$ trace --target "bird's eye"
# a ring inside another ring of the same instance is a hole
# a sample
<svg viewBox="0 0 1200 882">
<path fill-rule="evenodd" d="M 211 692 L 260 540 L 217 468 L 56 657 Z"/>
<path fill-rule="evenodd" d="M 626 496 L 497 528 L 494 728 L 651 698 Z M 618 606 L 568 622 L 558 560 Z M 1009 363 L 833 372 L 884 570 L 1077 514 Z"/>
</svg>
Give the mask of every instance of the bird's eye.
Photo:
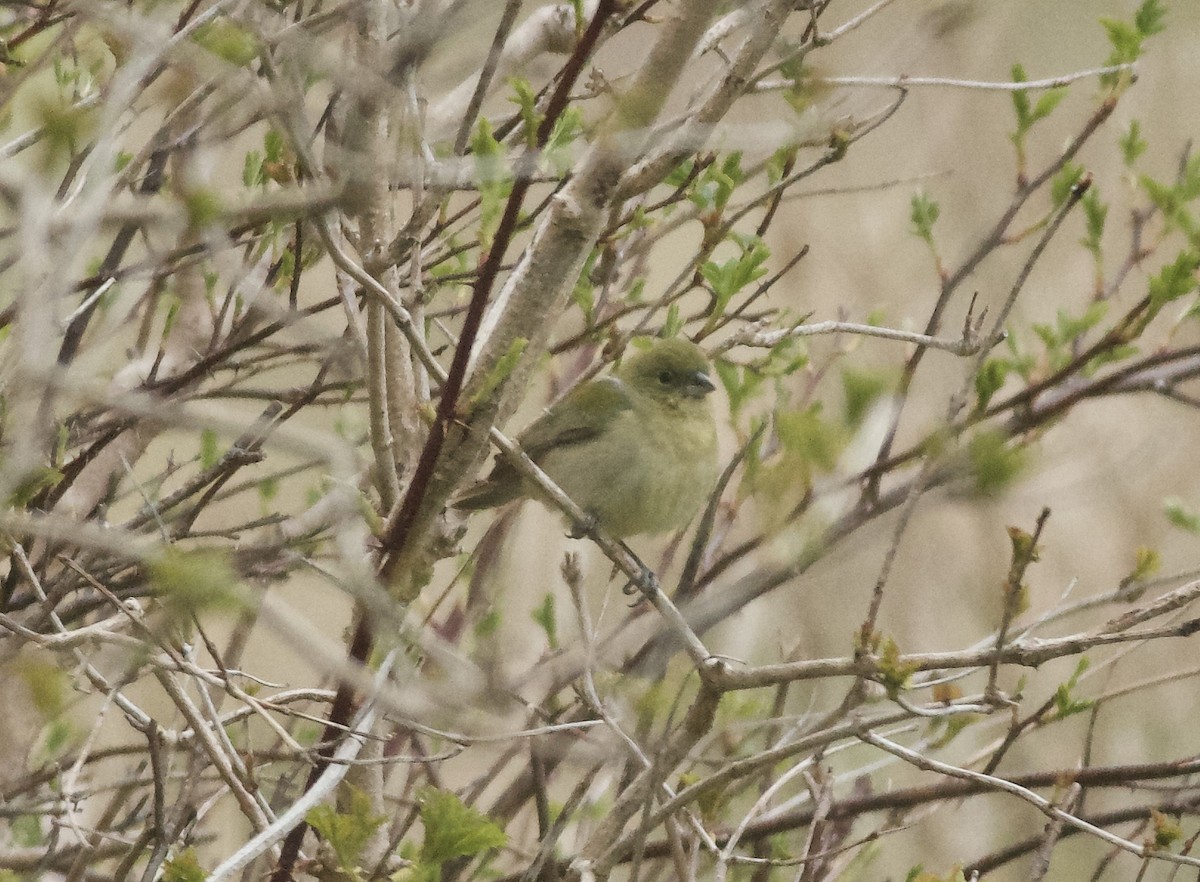
<svg viewBox="0 0 1200 882">
<path fill-rule="evenodd" d="M 669 371 L 664 370 L 659 372 L 658 376 L 658 380 L 661 384 L 666 385 L 671 382 L 672 376 Z"/>
</svg>

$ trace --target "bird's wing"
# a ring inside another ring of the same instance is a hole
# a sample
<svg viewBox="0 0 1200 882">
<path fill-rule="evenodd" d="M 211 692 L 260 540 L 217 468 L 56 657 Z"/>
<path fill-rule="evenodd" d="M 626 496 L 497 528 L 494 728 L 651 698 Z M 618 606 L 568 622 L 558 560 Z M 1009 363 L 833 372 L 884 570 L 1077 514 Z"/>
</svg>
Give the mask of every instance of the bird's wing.
<svg viewBox="0 0 1200 882">
<path fill-rule="evenodd" d="M 585 442 L 598 437 L 620 412 L 631 409 L 633 404 L 625 385 L 619 379 L 610 376 L 580 384 L 548 410 L 522 433 L 519 440 L 526 453 L 537 462 L 549 450 Z"/>
<path fill-rule="evenodd" d="M 552 449 L 579 444 L 598 437 L 620 412 L 631 409 L 633 404 L 623 383 L 615 377 L 605 377 L 580 384 L 550 408 L 521 434 L 519 440 L 524 451 L 536 462 Z M 521 479 L 507 458 L 497 455 L 494 467 L 487 477 L 466 490 L 452 503 L 456 508 L 474 510 L 501 505 L 521 495 Z"/>
</svg>

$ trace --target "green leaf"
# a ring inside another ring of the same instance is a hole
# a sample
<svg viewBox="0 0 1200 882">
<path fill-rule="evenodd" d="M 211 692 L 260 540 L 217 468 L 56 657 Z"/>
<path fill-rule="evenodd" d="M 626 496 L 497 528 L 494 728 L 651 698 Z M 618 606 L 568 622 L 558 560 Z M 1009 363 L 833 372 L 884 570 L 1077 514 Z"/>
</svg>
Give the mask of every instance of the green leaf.
<svg viewBox="0 0 1200 882">
<path fill-rule="evenodd" d="M 1011 94 L 1016 124 L 1014 131 L 1008 136 L 1016 149 L 1017 168 L 1023 175 L 1025 166 L 1025 144 L 1028 133 L 1036 123 L 1046 118 L 1056 109 L 1066 94 L 1066 87 L 1057 87 L 1042 92 L 1035 103 L 1031 103 L 1029 90 L 1016 88 Z M 1014 64 L 1011 70 L 1011 77 L 1014 82 L 1022 83 L 1027 81 L 1027 75 L 1022 65 Z"/>
<path fill-rule="evenodd" d="M 660 336 L 665 339 L 670 339 L 678 335 L 682 329 L 683 325 L 683 320 L 678 303 L 672 303 L 668 308 L 661 332 Z"/>
<path fill-rule="evenodd" d="M 1177 184 L 1163 184 L 1143 174 L 1137 178 L 1139 184 L 1153 203 L 1163 214 L 1169 228 L 1174 227 L 1182 230 L 1191 237 L 1196 230 L 1196 223 L 1186 207 L 1187 203 L 1196 198 L 1196 192 L 1200 187 L 1200 175 L 1192 176 L 1192 163 L 1188 163 L 1181 181 Z"/>
<path fill-rule="evenodd" d="M 484 614 L 477 623 L 474 628 L 474 634 L 480 638 L 486 638 L 495 634 L 501 622 L 501 616 L 499 611 L 493 609 Z"/>
<path fill-rule="evenodd" d="M 782 181 L 789 168 L 794 164 L 798 151 L 797 146 L 787 146 L 776 151 L 766 163 L 765 170 L 768 184 L 774 185 Z"/>
<path fill-rule="evenodd" d="M 193 847 L 188 847 L 164 862 L 162 868 L 162 882 L 204 882 L 208 875 L 199 862 Z"/>
<path fill-rule="evenodd" d="M 1140 350 L 1134 344 L 1125 344 L 1107 348 L 1088 361 L 1081 372 L 1086 376 L 1094 376 L 1097 371 L 1106 365 L 1120 362 L 1136 356 Z"/>
<path fill-rule="evenodd" d="M 264 515 L 268 514 L 270 503 L 274 500 L 278 493 L 280 486 L 280 482 L 278 477 L 265 477 L 257 483 L 257 492 Z"/>
<path fill-rule="evenodd" d="M 849 368 L 843 369 L 841 377 L 846 407 L 846 422 L 853 429 L 860 427 L 872 405 L 887 391 L 890 384 L 889 379 L 882 373 Z"/>
<path fill-rule="evenodd" d="M 1011 559 L 1014 566 L 1020 563 L 1037 562 L 1040 558 L 1040 546 L 1036 545 L 1034 535 L 1018 527 L 1009 526 L 1007 530 L 1009 536 L 1011 548 Z"/>
<path fill-rule="evenodd" d="M 258 150 L 249 150 L 244 158 L 242 180 L 245 187 L 249 188 L 264 185 L 266 181 L 266 177 L 263 171 L 263 156 Z"/>
<path fill-rule="evenodd" d="M 46 835 L 42 828 L 40 816 L 33 814 L 23 814 L 15 817 L 11 822 L 9 827 L 13 843 L 24 848 L 31 848 L 43 845 L 46 841 Z"/>
<path fill-rule="evenodd" d="M 1063 205 L 1072 194 L 1075 187 L 1083 177 L 1085 170 L 1083 166 L 1074 162 L 1067 162 L 1054 177 L 1051 186 L 1051 196 L 1052 204 L 1056 207 Z"/>
<path fill-rule="evenodd" d="M 1012 362 L 1006 359 L 998 358 L 990 358 L 984 362 L 975 378 L 975 389 L 977 397 L 976 410 L 980 412 L 985 410 L 996 392 L 1002 387 L 1009 373 L 1013 368 Z"/>
<path fill-rule="evenodd" d="M 765 377 L 776 378 L 789 377 L 809 363 L 809 356 L 803 341 L 797 338 L 789 338 L 782 341 L 770 349 L 765 359 L 761 360 L 757 366 L 758 372 Z"/>
<path fill-rule="evenodd" d="M 204 429 L 201 434 L 200 463 L 201 467 L 206 470 L 211 468 L 217 464 L 220 458 L 220 454 L 218 446 L 218 437 L 215 431 L 211 429 Z"/>
<path fill-rule="evenodd" d="M 594 322 L 595 296 L 595 290 L 586 273 L 582 273 L 572 290 L 571 295 L 573 301 L 582 310 L 586 324 L 590 327 Z"/>
<path fill-rule="evenodd" d="M 718 207 L 724 207 L 736 187 L 744 181 L 745 177 L 740 165 L 742 156 L 740 152 L 733 152 L 724 159 L 719 168 L 719 173 L 715 177 L 718 183 Z"/>
<path fill-rule="evenodd" d="M 1158 0 L 1144 0 L 1135 14 L 1134 21 L 1135 27 L 1144 37 L 1156 34 L 1165 29 L 1164 21 L 1166 10 Z"/>
<path fill-rule="evenodd" d="M 738 151 L 730 154 L 720 163 L 714 163 L 705 168 L 688 192 L 690 200 L 704 211 L 719 211 L 724 208 L 737 186 L 743 182 L 745 176 L 740 166 L 741 155 Z"/>
<path fill-rule="evenodd" d="M 1143 581 L 1155 575 L 1161 568 L 1161 554 L 1156 550 L 1146 546 L 1139 546 L 1135 553 L 1135 564 L 1133 568 L 1120 582 L 1122 587 Z"/>
<path fill-rule="evenodd" d="M 761 376 L 746 368 L 719 358 L 715 363 L 715 370 L 725 390 L 731 415 L 736 416 L 744 405 L 751 399 L 761 386 Z"/>
<path fill-rule="evenodd" d="M 1153 845 L 1154 849 L 1166 849 L 1185 835 L 1179 823 L 1164 813 L 1156 809 L 1151 809 L 1150 814 L 1154 832 Z"/>
<path fill-rule="evenodd" d="M 973 713 L 957 713 L 945 718 L 945 731 L 937 738 L 929 743 L 935 749 L 941 749 L 949 744 L 963 731 L 971 725 L 983 719 L 982 715 Z"/>
<path fill-rule="evenodd" d="M 353 879 L 361 879 L 358 864 L 362 850 L 375 832 L 388 820 L 388 816 L 374 814 L 369 796 L 359 788 L 347 784 L 348 799 L 345 812 L 340 812 L 327 805 L 316 806 L 307 813 L 306 821 L 332 848 L 338 860 L 340 868 Z"/>
<path fill-rule="evenodd" d="M 1181 207 L 1176 188 L 1167 184 L 1163 184 L 1146 175 L 1140 175 L 1137 182 L 1157 208 L 1169 219 L 1175 215 Z"/>
<path fill-rule="evenodd" d="M 480 812 L 463 804 L 455 794 L 431 788 L 424 788 L 419 792 L 420 814 L 424 828 L 424 839 L 419 859 L 424 865 L 440 865 L 449 860 L 461 857 L 471 857 L 491 849 L 503 847 L 508 841 L 503 830 Z"/>
<path fill-rule="evenodd" d="M 967 882 L 963 871 L 961 867 L 955 867 L 950 873 L 943 877 L 929 872 L 924 871 L 922 866 L 918 865 L 909 872 L 906 882 Z"/>
<path fill-rule="evenodd" d="M 1055 328 L 1050 325 L 1043 323 L 1035 323 L 1030 326 L 1034 332 L 1042 342 L 1050 355 L 1055 355 L 1057 350 L 1061 349 L 1062 342 L 1058 337 Z M 1052 362 L 1056 360 L 1051 358 Z"/>
<path fill-rule="evenodd" d="M 1027 382 L 1030 381 L 1038 364 L 1038 359 L 1034 354 L 1023 352 L 1017 333 L 1011 329 L 1007 332 L 1005 344 L 1010 354 L 1009 362 L 1011 366 L 1011 370 Z"/>
<path fill-rule="evenodd" d="M 595 290 L 591 280 L 594 266 L 599 254 L 599 250 L 593 249 L 589 254 L 572 290 L 572 299 L 583 311 L 586 324 L 590 327 L 593 323 L 595 303 Z"/>
<path fill-rule="evenodd" d="M 1108 311 L 1108 303 L 1103 301 L 1090 303 L 1081 316 L 1074 317 L 1062 310 L 1058 311 L 1056 317 L 1058 339 L 1065 342 L 1073 342 L 1101 323 Z"/>
<path fill-rule="evenodd" d="M 910 217 L 913 233 L 928 244 L 933 246 L 933 227 L 940 215 L 940 206 L 923 192 L 918 192 L 911 198 Z"/>
<path fill-rule="evenodd" d="M 1006 437 L 1001 432 L 988 430 L 973 436 L 968 446 L 968 451 L 977 492 L 984 496 L 997 496 L 1012 483 L 1023 468 L 1025 459 L 1023 451 L 1018 447 L 1010 446 Z"/>
<path fill-rule="evenodd" d="M 531 613 L 532 620 L 540 626 L 546 635 L 551 650 L 557 650 L 559 646 L 557 635 L 557 625 L 555 611 L 555 595 L 547 592 L 540 606 L 534 609 Z"/>
<path fill-rule="evenodd" d="M 892 637 L 886 635 L 882 641 L 878 664 L 878 672 L 881 682 L 888 691 L 889 696 L 893 696 L 899 692 L 907 689 L 913 673 L 919 669 L 919 665 L 915 663 L 902 663 L 901 658 L 901 653 L 898 645 Z"/>
<path fill-rule="evenodd" d="M 1104 28 L 1114 53 L 1110 58 L 1110 64 L 1119 64 L 1135 61 L 1141 53 L 1143 35 L 1136 26 L 1119 20 L 1108 18 L 1101 18 L 1100 23 Z"/>
<path fill-rule="evenodd" d="M 43 491 L 54 487 L 64 479 L 64 473 L 55 468 L 43 466 L 33 468 L 22 476 L 20 480 L 10 493 L 7 502 L 11 508 L 23 508 Z"/>
<path fill-rule="evenodd" d="M 1141 135 L 1139 122 L 1135 119 L 1131 122 L 1127 131 L 1120 137 L 1119 142 L 1124 159 L 1125 165 L 1131 167 L 1147 148 L 1148 144 Z"/>
<path fill-rule="evenodd" d="M 517 337 L 510 342 L 508 350 L 497 360 L 496 364 L 483 380 L 479 388 L 470 398 L 468 403 L 469 407 L 473 408 L 482 402 L 489 400 L 502 383 L 511 375 L 528 344 L 528 339 Z"/>
<path fill-rule="evenodd" d="M 573 159 L 569 147 L 584 133 L 583 112 L 577 107 L 569 105 L 556 120 L 543 150 L 543 155 L 549 162 L 557 174 L 562 175 L 569 171 L 573 164 Z"/>
<path fill-rule="evenodd" d="M 1165 9 L 1158 0 L 1146 0 L 1138 8 L 1131 23 L 1109 18 L 1101 18 L 1100 22 L 1105 30 L 1112 49 L 1107 61 L 1109 65 L 1130 64 L 1141 56 L 1145 39 L 1164 30 Z M 1102 75 L 1101 84 L 1110 88 L 1127 85 L 1132 82 L 1131 70 Z"/>
<path fill-rule="evenodd" d="M 663 180 L 664 185 L 674 188 L 678 188 L 688 181 L 695 167 L 695 162 L 694 158 L 689 157 L 671 170 Z"/>
<path fill-rule="evenodd" d="M 541 123 L 542 116 L 536 109 L 537 95 L 528 81 L 521 78 L 512 77 L 508 82 L 514 94 L 508 99 L 518 106 L 523 123 L 524 133 L 527 145 L 531 147 L 536 146 L 537 131 Z"/>
<path fill-rule="evenodd" d="M 75 742 L 76 729 L 68 719 L 57 719 L 49 722 L 43 730 L 41 738 L 41 743 L 37 752 L 39 763 L 50 763 L 62 758 L 69 746 Z"/>
<path fill-rule="evenodd" d="M 70 689 L 70 683 L 65 673 L 58 667 L 34 656 L 18 657 L 15 663 L 15 671 L 21 678 L 29 691 L 33 705 L 43 718 L 52 719 L 59 716 L 65 710 Z"/>
<path fill-rule="evenodd" d="M 480 196 L 480 209 L 479 232 L 481 246 L 485 248 L 490 245 L 504 207 L 504 203 L 511 191 L 511 176 L 503 161 L 503 150 L 499 142 L 494 136 L 488 119 L 481 116 L 471 140 L 472 153 Z"/>
<path fill-rule="evenodd" d="M 842 447 L 842 437 L 839 431 L 821 417 L 822 404 L 816 403 L 803 410 L 779 412 L 776 416 L 776 429 L 783 447 L 799 454 L 805 462 L 825 471 L 831 470 L 835 466 Z"/>
<path fill-rule="evenodd" d="M 1086 671 L 1090 663 L 1085 655 L 1079 661 L 1072 675 L 1066 682 L 1059 685 L 1055 691 L 1054 701 L 1057 717 L 1059 719 L 1074 715 L 1088 710 L 1094 705 L 1094 701 L 1076 698 L 1072 694 L 1076 688 L 1079 677 Z"/>
<path fill-rule="evenodd" d="M 1200 268 L 1200 251 L 1190 249 L 1181 252 L 1173 262 L 1163 267 L 1157 275 L 1151 278 L 1149 285 L 1150 308 L 1152 313 L 1167 304 L 1197 289 L 1196 271 Z"/>
<path fill-rule="evenodd" d="M 220 218 L 224 205 L 219 193 L 211 187 L 201 186 L 190 190 L 185 194 L 183 200 L 190 224 L 193 228 L 202 229 L 212 225 Z"/>
<path fill-rule="evenodd" d="M 1102 241 L 1109 206 L 1101 201 L 1097 188 L 1093 185 L 1082 198 L 1081 203 L 1085 216 L 1086 234 L 1081 243 L 1098 259 L 1102 251 Z"/>
<path fill-rule="evenodd" d="M 1027 90 L 1019 89 L 1011 92 L 1011 98 L 1016 118 L 1017 132 L 1023 134 L 1032 124 L 1032 111 Z M 1022 65 L 1014 64 L 1011 69 L 1010 76 L 1013 82 L 1026 82 L 1028 78 Z"/>
<path fill-rule="evenodd" d="M 741 254 L 724 262 L 706 261 L 700 268 L 700 273 L 711 286 L 716 300 L 711 315 L 720 316 L 732 298 L 747 285 L 766 274 L 768 270 L 765 264 L 771 253 L 764 243 L 756 237 L 746 237 L 745 242 L 739 242 Z"/>
<path fill-rule="evenodd" d="M 1046 91 L 1040 96 L 1031 113 L 1033 122 L 1039 121 L 1049 116 L 1068 93 L 1065 87 L 1057 87 Z"/>
<path fill-rule="evenodd" d="M 260 44 L 253 34 L 239 24 L 227 18 L 220 18 L 203 25 L 194 32 L 193 39 L 195 43 L 230 64 L 239 67 L 244 67 L 257 57 L 260 51 Z"/>
<path fill-rule="evenodd" d="M 82 144 L 90 139 L 96 123 L 96 113 L 93 108 L 81 107 L 61 98 L 52 96 L 34 100 L 35 123 L 41 126 L 42 135 L 40 146 L 43 152 L 43 162 L 47 168 L 60 159 L 75 155 Z"/>
<path fill-rule="evenodd" d="M 1034 124 L 1050 115 L 1066 95 L 1067 91 L 1065 87 L 1058 87 L 1044 91 L 1038 98 L 1036 104 L 1031 104 L 1028 90 L 1022 89 L 1015 90 L 1010 94 L 1016 119 L 1016 130 L 1011 137 L 1019 147 L 1025 135 Z M 1012 81 L 1020 83 L 1026 82 L 1028 78 L 1022 65 L 1014 64 L 1011 70 Z"/>
<path fill-rule="evenodd" d="M 1181 181 L 1179 185 L 1180 195 L 1185 202 L 1190 202 L 1200 196 L 1200 154 L 1189 157 L 1185 165 Z"/>
<path fill-rule="evenodd" d="M 233 589 L 238 580 L 226 552 L 210 549 L 184 551 L 174 547 L 167 547 L 158 558 L 147 563 L 150 583 L 162 598 L 169 614 L 180 617 L 209 610 L 226 611 L 240 608 L 241 603 Z"/>
<path fill-rule="evenodd" d="M 1164 500 L 1164 512 L 1169 522 L 1175 526 L 1195 534 L 1200 534 L 1200 515 L 1182 500 L 1172 496 Z"/>
<path fill-rule="evenodd" d="M 282 161 L 283 157 L 285 144 L 282 134 L 274 129 L 268 129 L 264 135 L 264 161 L 270 163 L 277 163 Z"/>
<path fill-rule="evenodd" d="M 794 57 L 784 62 L 780 68 L 780 73 L 791 85 L 780 94 L 798 116 L 808 111 L 828 94 L 829 88 L 815 70 L 805 66 L 803 62 L 804 52 L 796 52 Z M 794 43 L 792 49 L 799 49 Z"/>
</svg>

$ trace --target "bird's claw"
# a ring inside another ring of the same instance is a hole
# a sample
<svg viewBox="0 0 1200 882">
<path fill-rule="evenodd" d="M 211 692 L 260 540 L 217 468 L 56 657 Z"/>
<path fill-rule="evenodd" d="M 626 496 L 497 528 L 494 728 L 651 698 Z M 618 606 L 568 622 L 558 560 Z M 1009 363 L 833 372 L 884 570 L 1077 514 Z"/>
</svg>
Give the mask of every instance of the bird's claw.
<svg viewBox="0 0 1200 882">
<path fill-rule="evenodd" d="M 641 564 L 641 570 L 640 577 L 636 580 L 628 580 L 622 590 L 625 595 L 632 598 L 631 607 L 635 605 L 643 599 L 649 599 L 662 589 L 654 572 L 644 564 Z"/>
</svg>

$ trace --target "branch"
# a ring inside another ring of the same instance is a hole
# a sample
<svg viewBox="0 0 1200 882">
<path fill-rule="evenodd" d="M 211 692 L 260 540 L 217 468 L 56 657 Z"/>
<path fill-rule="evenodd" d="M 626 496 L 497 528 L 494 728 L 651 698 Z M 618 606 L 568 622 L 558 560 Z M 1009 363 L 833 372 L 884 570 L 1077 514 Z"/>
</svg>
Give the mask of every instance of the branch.
<svg viewBox="0 0 1200 882">
<path fill-rule="evenodd" d="M 1126 71 L 1136 72 L 1137 64 L 1131 62 L 1079 71 L 1044 79 L 1024 81 L 984 81 L 939 77 L 912 76 L 903 74 L 892 77 L 860 77 L 850 76 L 818 77 L 804 81 L 805 85 L 822 86 L 872 87 L 890 88 L 931 87 L 942 87 L 973 90 L 1015 92 L 1047 90 L 1062 87 L 1083 79 L 1088 79 Z M 797 88 L 797 82 L 791 79 L 761 80 L 755 84 L 754 92 L 766 92 Z"/>
<path fill-rule="evenodd" d="M 980 784 L 986 789 L 1011 794 L 1031 804 L 1052 819 L 1066 824 L 1138 857 L 1156 859 L 1183 865 L 1200 867 L 1200 859 L 1169 853 L 1146 844 L 1139 844 L 1122 838 L 1081 818 L 1064 811 L 1027 788 L 1004 779 L 975 772 L 935 760 L 893 742 L 864 728 L 857 734 L 860 739 L 921 769 Z"/>
<path fill-rule="evenodd" d="M 308 812 L 331 794 L 350 769 L 349 761 L 353 760 L 362 748 L 376 717 L 376 697 L 389 674 L 397 653 L 394 649 L 384 660 L 374 678 L 375 693 L 369 696 L 346 734 L 332 755 L 329 763 L 317 779 L 272 824 L 261 831 L 214 869 L 208 877 L 209 882 L 222 882 L 240 872 L 266 850 L 284 838 L 293 828 L 303 823 Z"/>
<path fill-rule="evenodd" d="M 720 345 L 713 353 L 720 354 L 739 346 L 748 346 L 758 348 L 771 348 L 786 340 L 820 335 L 845 333 L 891 340 L 946 351 L 959 356 L 975 355 L 981 350 L 982 343 L 979 333 L 984 316 L 980 315 L 980 325 L 967 324 L 962 336 L 956 339 L 943 338 L 878 326 L 832 320 L 799 325 L 791 328 L 769 330 L 766 325 L 753 325 L 740 330 Z"/>
</svg>

